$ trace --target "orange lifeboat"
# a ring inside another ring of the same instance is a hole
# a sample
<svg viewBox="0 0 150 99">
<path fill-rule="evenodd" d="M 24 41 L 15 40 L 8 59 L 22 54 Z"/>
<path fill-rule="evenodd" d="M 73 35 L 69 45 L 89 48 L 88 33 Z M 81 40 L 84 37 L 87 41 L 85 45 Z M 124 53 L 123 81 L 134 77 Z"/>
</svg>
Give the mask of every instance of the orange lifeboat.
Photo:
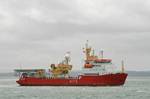
<svg viewBox="0 0 150 99">
<path fill-rule="evenodd" d="M 96 59 L 95 62 L 103 63 L 107 63 L 111 62 L 111 59 Z"/>
<path fill-rule="evenodd" d="M 86 64 L 85 63 L 84 68 L 92 68 L 94 66 L 91 64 Z"/>
</svg>

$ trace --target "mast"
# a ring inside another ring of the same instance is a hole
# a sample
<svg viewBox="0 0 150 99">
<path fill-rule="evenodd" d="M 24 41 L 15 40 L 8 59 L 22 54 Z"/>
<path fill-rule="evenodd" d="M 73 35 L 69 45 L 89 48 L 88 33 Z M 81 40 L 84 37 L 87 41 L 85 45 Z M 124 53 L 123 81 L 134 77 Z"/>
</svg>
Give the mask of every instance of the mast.
<svg viewBox="0 0 150 99">
<path fill-rule="evenodd" d="M 103 50 L 101 50 L 101 57 L 103 60 Z"/>
<path fill-rule="evenodd" d="M 124 61 L 122 59 L 121 63 L 122 65 L 122 72 L 123 74 L 125 70 L 124 69 Z"/>
<path fill-rule="evenodd" d="M 85 45 L 86 49 L 85 47 L 86 60 L 88 60 L 90 56 L 91 49 L 92 48 L 88 46 L 88 39 Z"/>
</svg>

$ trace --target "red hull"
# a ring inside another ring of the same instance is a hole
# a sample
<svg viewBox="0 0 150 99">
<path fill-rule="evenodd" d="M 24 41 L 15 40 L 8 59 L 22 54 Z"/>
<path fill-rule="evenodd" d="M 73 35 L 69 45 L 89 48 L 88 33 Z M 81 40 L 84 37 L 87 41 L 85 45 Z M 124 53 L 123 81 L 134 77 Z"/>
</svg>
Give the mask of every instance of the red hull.
<svg viewBox="0 0 150 99">
<path fill-rule="evenodd" d="M 22 86 L 117 86 L 122 85 L 124 84 L 127 77 L 127 74 L 125 73 L 116 73 L 118 74 L 113 74 L 97 75 L 80 75 L 76 78 L 40 78 L 30 77 L 22 78 L 17 81 L 16 82 Z"/>
</svg>

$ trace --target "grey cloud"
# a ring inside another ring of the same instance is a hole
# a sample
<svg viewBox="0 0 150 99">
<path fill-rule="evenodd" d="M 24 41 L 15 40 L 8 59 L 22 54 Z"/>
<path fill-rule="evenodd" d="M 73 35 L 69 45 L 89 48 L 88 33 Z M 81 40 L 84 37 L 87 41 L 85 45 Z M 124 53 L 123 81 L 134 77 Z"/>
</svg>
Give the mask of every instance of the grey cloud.
<svg viewBox="0 0 150 99">
<path fill-rule="evenodd" d="M 106 56 L 114 58 L 117 62 L 123 56 L 129 57 L 127 69 L 131 69 L 136 68 L 136 60 L 138 60 L 139 55 L 144 55 L 141 64 L 139 61 L 138 65 L 144 65 L 145 67 L 150 69 L 148 66 L 149 62 L 145 62 L 144 58 L 149 58 L 149 51 L 150 47 L 148 44 L 150 37 L 149 33 L 150 31 L 150 17 L 149 19 L 150 11 L 150 4 L 149 0 L 127 0 L 125 1 L 115 0 L 56 0 L 11 0 L 0 0 L 0 39 L 1 57 L 0 65 L 5 67 L 0 68 L 5 69 L 13 68 L 11 66 L 17 67 L 16 64 L 21 63 L 25 64 L 29 66 L 34 63 L 38 65 L 42 65 L 46 63 L 53 62 L 60 58 L 60 56 L 67 50 L 73 50 L 72 56 L 74 56 L 74 63 L 81 65 L 79 57 L 82 57 L 81 50 L 84 43 L 88 38 L 95 47 L 99 47 L 96 49 L 103 49 L 107 52 Z M 74 68 L 79 68 L 78 66 Z"/>
</svg>

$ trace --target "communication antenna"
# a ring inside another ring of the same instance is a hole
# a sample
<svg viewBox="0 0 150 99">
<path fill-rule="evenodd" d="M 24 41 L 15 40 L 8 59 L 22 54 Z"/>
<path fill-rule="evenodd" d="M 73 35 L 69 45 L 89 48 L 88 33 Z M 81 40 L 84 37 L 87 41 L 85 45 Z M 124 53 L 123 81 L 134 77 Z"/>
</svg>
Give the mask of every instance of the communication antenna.
<svg viewBox="0 0 150 99">
<path fill-rule="evenodd" d="M 70 60 L 71 62 L 70 52 L 67 52 L 64 57 L 65 59 L 65 63 L 68 64 L 69 64 Z"/>
</svg>

